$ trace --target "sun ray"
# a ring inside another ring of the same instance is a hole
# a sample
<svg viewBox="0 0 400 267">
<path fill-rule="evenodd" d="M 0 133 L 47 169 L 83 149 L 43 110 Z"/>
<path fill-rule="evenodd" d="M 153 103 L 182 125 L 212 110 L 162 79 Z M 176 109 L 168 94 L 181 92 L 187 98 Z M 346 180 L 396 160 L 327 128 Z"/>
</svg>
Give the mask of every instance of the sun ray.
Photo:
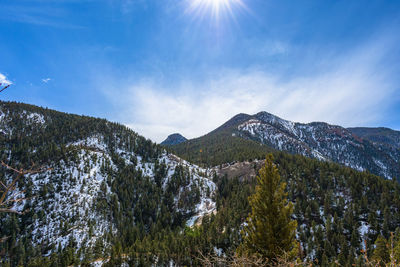
<svg viewBox="0 0 400 267">
<path fill-rule="evenodd" d="M 245 5 L 242 0 L 187 0 L 188 4 L 187 13 L 194 15 L 194 17 L 202 19 L 207 16 L 211 16 L 213 18 L 218 21 L 223 17 L 230 16 L 228 17 L 234 18 L 234 9 L 241 8 L 245 8 Z"/>
</svg>

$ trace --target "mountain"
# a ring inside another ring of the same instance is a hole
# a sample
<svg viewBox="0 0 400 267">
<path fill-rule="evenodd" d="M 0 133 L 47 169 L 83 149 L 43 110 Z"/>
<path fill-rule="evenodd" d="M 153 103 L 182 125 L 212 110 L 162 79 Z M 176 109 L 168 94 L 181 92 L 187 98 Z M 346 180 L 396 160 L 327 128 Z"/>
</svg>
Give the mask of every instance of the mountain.
<svg viewBox="0 0 400 267">
<path fill-rule="evenodd" d="M 239 136 L 238 126 L 255 118 L 242 113 L 209 134 L 174 146 L 162 147 L 139 135 L 123 125 L 102 119 L 64 113 L 20 103 L 0 102 L 0 159 L 15 169 L 42 170 L 19 178 L 14 191 L 7 195 L 9 206 L 15 213 L 0 212 L 0 266 L 204 266 L 203 255 L 214 254 L 232 256 L 241 242 L 240 232 L 250 209 L 248 198 L 255 190 L 257 170 L 262 166 L 265 153 L 272 152 L 275 158 L 274 162 L 287 185 L 288 199 L 294 203 L 293 219 L 298 221 L 297 236 L 303 253 L 298 256 L 301 261 L 318 265 L 322 262 L 338 262 L 343 266 L 351 266 L 364 260 L 364 248 L 369 256 L 373 253 L 375 240 L 381 235 L 388 239 L 400 224 L 400 184 L 366 172 L 360 172 L 333 162 L 278 151 L 256 141 Z M 213 168 L 202 168 L 167 151 L 171 148 L 186 146 L 187 157 L 206 164 L 222 162 Z M 17 176 L 13 170 L 2 167 L 0 171 L 0 194 L 4 191 L 2 184 L 9 184 Z"/>
<path fill-rule="evenodd" d="M 353 128 L 347 128 L 348 130 L 358 136 L 376 144 L 378 144 L 392 147 L 398 149 L 400 149 L 400 131 L 396 131 L 388 128 L 381 127 L 377 128 L 355 127 Z"/>
<path fill-rule="evenodd" d="M 235 161 L 243 161 L 251 159 L 264 159 L 266 154 L 273 151 L 271 148 L 256 141 L 242 138 L 234 133 L 238 124 L 245 121 L 250 116 L 245 114 L 239 114 L 215 130 L 201 137 L 188 140 L 183 143 L 167 147 L 167 149 L 173 151 L 174 153 L 187 160 L 194 163 L 209 167 Z"/>
<path fill-rule="evenodd" d="M 264 149 L 284 151 L 294 154 L 298 154 L 325 161 L 333 161 L 360 171 L 366 171 L 391 179 L 400 177 L 400 152 L 397 141 L 398 136 L 394 130 L 385 130 L 386 137 L 378 132 L 368 134 L 365 129 L 363 137 L 359 136 L 361 130 L 347 129 L 340 126 L 332 125 L 322 122 L 314 122 L 306 124 L 288 121 L 266 112 L 261 112 L 254 115 L 239 114 L 212 132 L 200 138 L 186 141 L 185 143 L 174 146 L 172 150 L 183 157 L 196 154 L 195 143 L 199 144 L 197 149 L 207 151 L 211 149 L 210 137 L 220 136 L 219 142 L 226 142 L 223 138 L 233 137 L 262 144 Z M 226 163 L 217 160 L 211 163 L 217 164 Z M 199 161 L 195 158 L 194 162 L 203 163 L 210 163 L 210 162 Z M 218 151 L 211 157 L 219 158 Z M 239 149 L 234 153 L 240 153 Z"/>
<path fill-rule="evenodd" d="M 161 145 L 174 145 L 182 143 L 188 140 L 180 134 L 179 133 L 175 133 L 170 135 L 162 142 L 161 141 Z"/>
<path fill-rule="evenodd" d="M 192 225 L 198 218 L 215 211 L 215 203 L 212 199 L 216 187 L 205 170 L 168 153 L 162 148 L 122 125 L 101 119 L 68 114 L 24 104 L 0 102 L 0 159 L 14 168 L 31 169 L 33 165 L 45 170 L 19 179 L 15 190 L 9 195 L 10 203 L 19 198 L 25 199 L 10 206 L 15 212 L 23 213 L 21 217 L 0 213 L 0 238 L 6 237 L 7 242 L 0 244 L 0 251 L 7 251 L 6 258 L 23 257 L 17 249 L 30 250 L 30 257 L 57 253 L 65 255 L 76 254 L 78 258 L 94 258 L 107 253 L 115 240 L 145 236 L 165 230 L 165 224 L 172 231 L 186 225 Z M 13 171 L 2 168 L 0 172 L 0 181 L 4 184 L 10 184 L 16 175 Z"/>
<path fill-rule="evenodd" d="M 394 231 L 400 224 L 400 217 L 397 212 L 400 202 L 400 186 L 397 181 L 387 180 L 367 172 L 360 172 L 335 163 L 313 159 L 299 155 L 292 155 L 282 152 L 274 152 L 275 163 L 278 168 L 282 178 L 286 182 L 289 199 L 294 203 L 294 213 L 293 218 L 298 221 L 297 235 L 303 252 L 307 259 L 312 259 L 315 266 L 329 266 L 323 263 L 327 262 L 342 266 L 357 266 L 356 262 L 362 262 L 363 255 L 372 255 L 374 241 L 381 233 L 386 239 L 390 238 L 390 232 Z M 221 175 L 216 184 L 222 200 L 217 200 L 217 215 L 224 211 L 231 227 L 240 230 L 243 222 L 240 218 L 247 215 L 250 210 L 247 204 L 248 191 L 254 190 L 254 175 L 262 162 L 256 160 L 251 162 L 238 162 L 215 167 Z M 358 266 L 368 266 L 364 262 Z M 227 203 L 221 207 L 218 203 Z M 217 217 L 216 224 L 220 223 Z M 356 260 L 354 255 L 358 255 Z"/>
</svg>

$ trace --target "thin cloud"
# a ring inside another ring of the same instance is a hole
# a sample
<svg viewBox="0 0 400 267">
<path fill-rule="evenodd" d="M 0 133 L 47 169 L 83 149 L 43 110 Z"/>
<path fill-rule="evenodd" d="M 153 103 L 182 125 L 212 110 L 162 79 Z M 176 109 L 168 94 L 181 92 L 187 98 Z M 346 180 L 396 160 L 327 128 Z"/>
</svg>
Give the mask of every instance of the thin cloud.
<svg viewBox="0 0 400 267">
<path fill-rule="evenodd" d="M 384 64 L 391 41 L 381 40 L 339 55 L 331 55 L 323 59 L 313 59 L 321 66 L 327 66 L 312 75 L 305 74 L 283 79 L 281 75 L 255 68 L 244 70 L 222 70 L 218 76 L 213 75 L 203 82 L 195 82 L 188 80 L 183 80 L 180 85 L 167 85 L 159 79 L 153 78 L 118 86 L 119 90 L 105 91 L 107 95 L 118 107 L 123 109 L 121 120 L 139 133 L 160 143 L 170 133 L 179 132 L 188 138 L 198 137 L 214 129 L 236 114 L 241 113 L 253 114 L 262 111 L 267 111 L 289 120 L 301 122 L 323 121 L 344 126 L 361 126 L 379 123 L 396 101 L 396 87 L 390 67 Z"/>
<path fill-rule="evenodd" d="M 57 28 L 72 29 L 82 29 L 86 28 L 66 21 L 68 14 L 64 8 L 58 7 L 52 7 L 48 6 L 49 1 L 44 1 L 39 4 L 23 6 L 21 5 L 7 5 L 2 7 L 2 15 L 0 19 L 9 21 L 40 26 L 44 26 Z"/>
<path fill-rule="evenodd" d="M 47 83 L 53 79 L 49 78 L 43 78 L 42 81 L 43 83 Z"/>
</svg>

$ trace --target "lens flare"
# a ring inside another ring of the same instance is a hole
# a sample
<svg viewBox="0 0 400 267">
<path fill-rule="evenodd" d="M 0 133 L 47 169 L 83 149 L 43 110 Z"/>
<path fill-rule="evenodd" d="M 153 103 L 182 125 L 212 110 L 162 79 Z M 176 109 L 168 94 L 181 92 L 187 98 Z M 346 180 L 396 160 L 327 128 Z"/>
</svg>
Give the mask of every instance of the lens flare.
<svg viewBox="0 0 400 267">
<path fill-rule="evenodd" d="M 211 16 L 218 20 L 223 16 L 229 16 L 234 17 L 234 9 L 239 8 L 237 7 L 246 8 L 242 0 L 188 0 L 189 5 L 187 11 L 190 13 L 202 18 L 206 16 Z"/>
</svg>

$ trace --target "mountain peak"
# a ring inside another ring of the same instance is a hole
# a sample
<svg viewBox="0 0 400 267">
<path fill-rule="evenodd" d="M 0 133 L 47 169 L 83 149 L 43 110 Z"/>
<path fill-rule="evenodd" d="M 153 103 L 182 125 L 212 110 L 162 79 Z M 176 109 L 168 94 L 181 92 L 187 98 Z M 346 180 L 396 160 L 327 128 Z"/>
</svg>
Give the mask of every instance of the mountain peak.
<svg viewBox="0 0 400 267">
<path fill-rule="evenodd" d="M 286 120 L 279 117 L 275 115 L 265 111 L 261 111 L 253 116 L 260 120 L 269 123 L 285 123 L 290 122 Z"/>
<path fill-rule="evenodd" d="M 160 144 L 163 145 L 174 145 L 182 143 L 188 140 L 185 137 L 178 133 L 175 133 L 170 135 Z"/>
<path fill-rule="evenodd" d="M 398 162 L 400 155 L 400 132 L 383 128 L 351 128 L 347 129 L 340 126 L 329 124 L 325 122 L 317 122 L 303 123 L 286 120 L 268 112 L 262 111 L 252 115 L 241 113 L 236 115 L 219 127 L 211 132 L 194 140 L 190 140 L 183 146 L 177 146 L 179 150 L 187 152 L 188 148 L 198 152 L 200 147 L 212 146 L 213 153 L 219 153 L 216 147 L 223 148 L 219 151 L 235 150 L 239 155 L 251 147 L 253 156 L 261 150 L 264 154 L 269 149 L 288 152 L 292 154 L 297 154 L 325 161 L 332 161 L 360 171 L 368 170 L 374 174 L 387 178 L 399 177 L 400 169 Z M 233 159 L 223 154 L 212 157 L 223 159 Z M 243 140 L 254 142 L 244 144 Z M 214 163 L 221 164 L 217 159 Z"/>
<path fill-rule="evenodd" d="M 229 129 L 233 127 L 235 127 L 236 128 L 239 124 L 244 122 L 252 118 L 252 116 L 244 113 L 239 113 L 230 119 L 222 125 L 213 131 L 211 132 L 217 132 L 223 130 Z"/>
</svg>

